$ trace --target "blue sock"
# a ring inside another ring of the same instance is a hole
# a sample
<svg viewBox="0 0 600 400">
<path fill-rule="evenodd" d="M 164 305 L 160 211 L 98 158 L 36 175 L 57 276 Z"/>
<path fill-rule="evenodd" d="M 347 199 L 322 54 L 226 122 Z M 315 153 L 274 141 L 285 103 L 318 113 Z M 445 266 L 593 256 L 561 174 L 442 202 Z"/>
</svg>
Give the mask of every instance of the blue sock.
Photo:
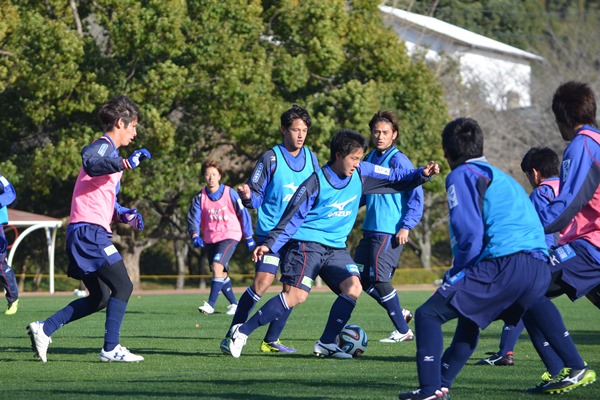
<svg viewBox="0 0 600 400">
<path fill-rule="evenodd" d="M 420 388 L 422 393 L 427 395 L 432 394 L 441 387 L 441 362 L 444 340 L 442 332 L 442 321 L 429 313 L 421 313 L 423 305 L 415 311 L 415 322 L 416 344 L 417 349 L 416 354 L 417 368 Z"/>
<path fill-rule="evenodd" d="M 565 367 L 576 369 L 583 369 L 585 364 L 564 324 L 561 314 L 553 303 L 548 298 L 544 298 L 543 300 L 529 309 L 523 317 L 523 320 L 536 350 L 540 349 L 540 344 L 547 341 L 563 363 Z M 546 358 L 549 353 L 537 351 L 549 372 L 556 368 L 553 364 L 553 360 Z"/>
<path fill-rule="evenodd" d="M 274 320 L 270 323 L 265 336 L 264 341 L 268 343 L 276 342 L 280 337 L 281 333 L 283 330 L 291 313 L 293 308 L 289 308 L 286 312 Z"/>
<path fill-rule="evenodd" d="M 46 320 L 44 321 L 43 330 L 46 335 L 50 336 L 62 326 L 91 314 L 92 314 L 87 298 L 80 298 L 73 301 Z"/>
<path fill-rule="evenodd" d="M 451 344 L 444 353 L 441 360 L 442 371 L 441 382 L 442 387 L 450 388 L 454 380 L 467 362 L 475 350 L 479 339 L 479 327 L 469 319 L 462 317 L 458 321 L 455 333 Z"/>
<path fill-rule="evenodd" d="M 285 313 L 290 309 L 287 305 L 284 295 L 281 292 L 279 295 L 272 298 L 268 301 L 245 323 L 240 327 L 239 332 L 249 335 L 260 326 L 263 326 L 271 322 Z"/>
<path fill-rule="evenodd" d="M 213 309 L 215 305 L 224 283 L 225 278 L 213 278 L 211 284 L 211 288 L 208 303 Z"/>
<path fill-rule="evenodd" d="M 260 300 L 261 296 L 255 293 L 250 285 L 242 295 L 239 300 L 237 309 L 227 334 L 229 337 L 229 333 L 232 326 L 238 324 L 243 323 L 247 321 L 251 312 L 255 306 Z"/>
<path fill-rule="evenodd" d="M 119 344 L 120 330 L 125 314 L 127 306 L 127 302 L 111 297 L 110 298 L 106 310 L 105 334 L 104 339 L 104 351 L 111 351 Z"/>
<path fill-rule="evenodd" d="M 514 352 L 514 350 L 516 343 L 524 329 L 524 325 L 521 319 L 517 325 L 509 325 L 505 324 L 501 335 L 499 351 L 499 355 L 506 356 L 510 352 Z"/>
<path fill-rule="evenodd" d="M 232 287 L 231 280 L 228 276 L 224 281 L 222 286 L 221 291 L 224 295 L 230 304 L 237 304 L 237 300 L 234 293 Z"/>
<path fill-rule="evenodd" d="M 409 328 L 404 318 L 400 304 L 399 298 L 396 290 L 392 290 L 394 291 L 381 298 L 381 302 L 380 303 L 387 312 L 396 329 L 403 334 L 408 332 Z"/>
<path fill-rule="evenodd" d="M 345 326 L 349 319 L 356 304 L 354 300 L 342 294 L 340 294 L 334 302 L 331 308 L 326 326 L 324 332 L 319 340 L 324 344 L 334 343 L 337 336 Z"/>
</svg>

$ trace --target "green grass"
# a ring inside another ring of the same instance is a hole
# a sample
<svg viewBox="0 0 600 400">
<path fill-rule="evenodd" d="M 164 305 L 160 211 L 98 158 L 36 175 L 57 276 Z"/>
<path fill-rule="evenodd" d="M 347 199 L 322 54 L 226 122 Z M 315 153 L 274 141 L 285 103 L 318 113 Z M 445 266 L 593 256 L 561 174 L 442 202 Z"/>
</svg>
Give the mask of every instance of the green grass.
<svg viewBox="0 0 600 400">
<path fill-rule="evenodd" d="M 361 298 L 350 322 L 362 325 L 371 340 L 363 357 L 350 360 L 319 359 L 312 355 L 312 346 L 321 333 L 334 296 L 330 293 L 315 292 L 293 313 L 283 334 L 283 342 L 297 347 L 298 353 L 286 355 L 260 354 L 259 347 L 265 331 L 263 327 L 250 337 L 240 359 L 220 354 L 219 344 L 230 322 L 230 316 L 225 315 L 225 300 L 220 298 L 213 316 L 200 315 L 196 310 L 207 295 L 144 295 L 132 296 L 122 330 L 121 343 L 147 359 L 140 364 L 109 364 L 98 361 L 104 327 L 104 313 L 97 314 L 63 327 L 53 335 L 46 364 L 34 360 L 25 328 L 29 322 L 45 318 L 73 299 L 66 297 L 23 297 L 16 316 L 0 315 L 0 399 L 185 399 L 198 398 L 221 399 L 395 399 L 398 391 L 416 389 L 415 342 L 385 344 L 377 342 L 393 329 L 385 311 L 366 295 Z M 525 334 L 517 345 L 515 367 L 474 366 L 474 361 L 497 349 L 502 323 L 497 322 L 484 331 L 473 358 L 460 374 L 452 390 L 452 399 L 484 399 L 531 398 L 523 390 L 537 382 L 544 369 Z M 600 337 L 598 330 L 598 310 L 584 299 L 574 304 L 562 298 L 556 301 L 581 352 L 590 365 L 600 371 Z M 563 395 L 561 399 L 600 399 L 600 382 Z M 429 296 L 430 292 L 401 292 L 403 307 L 413 310 Z M 446 345 L 450 340 L 455 323 L 445 325 Z"/>
</svg>

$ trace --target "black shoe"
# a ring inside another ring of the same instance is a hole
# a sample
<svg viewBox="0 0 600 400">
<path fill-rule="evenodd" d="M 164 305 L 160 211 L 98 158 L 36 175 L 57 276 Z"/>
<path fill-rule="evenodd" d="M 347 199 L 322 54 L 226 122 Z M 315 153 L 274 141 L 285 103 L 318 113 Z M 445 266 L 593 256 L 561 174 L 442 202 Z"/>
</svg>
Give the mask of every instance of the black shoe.
<svg viewBox="0 0 600 400">
<path fill-rule="evenodd" d="M 526 392 L 534 394 L 541 394 L 543 391 L 543 387 L 554 380 L 557 376 L 553 376 L 547 371 L 543 373 L 541 377 L 541 381 L 535 386 L 527 389 Z"/>
<path fill-rule="evenodd" d="M 434 394 L 430 395 L 426 395 L 422 394 L 420 389 L 410 392 L 400 392 L 398 396 L 399 400 L 449 400 L 450 398 L 449 394 L 448 389 L 442 390 L 436 390 Z"/>
<path fill-rule="evenodd" d="M 548 383 L 541 388 L 541 393 L 552 394 L 562 394 L 580 386 L 585 386 L 596 381 L 596 373 L 587 366 L 582 369 L 577 370 L 569 368 L 563 368 L 563 369 L 556 379 Z"/>
<path fill-rule="evenodd" d="M 492 354 L 490 357 L 479 360 L 475 365 L 482 365 L 505 366 L 514 366 L 514 357 L 512 352 L 510 352 L 505 356 L 500 355 L 502 354 L 496 353 Z"/>
</svg>

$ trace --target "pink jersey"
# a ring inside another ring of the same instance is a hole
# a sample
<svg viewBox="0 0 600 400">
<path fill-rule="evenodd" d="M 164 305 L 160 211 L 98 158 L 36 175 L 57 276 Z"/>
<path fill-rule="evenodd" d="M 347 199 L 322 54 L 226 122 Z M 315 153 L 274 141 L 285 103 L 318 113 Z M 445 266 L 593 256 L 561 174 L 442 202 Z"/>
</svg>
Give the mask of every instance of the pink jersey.
<svg viewBox="0 0 600 400">
<path fill-rule="evenodd" d="M 71 204 L 70 224 L 79 223 L 88 223 L 102 226 L 108 233 L 112 233 L 110 225 L 113 219 L 115 209 L 116 191 L 116 187 L 120 180 L 122 175 L 122 171 L 93 177 L 89 176 L 82 167 L 76 181 Z M 98 139 L 109 140 L 103 137 Z"/>
<path fill-rule="evenodd" d="M 241 225 L 231 200 L 230 187 L 226 186 L 220 199 L 216 201 L 212 201 L 208 196 L 205 187 L 201 193 L 201 229 L 203 238 L 205 242 L 210 244 L 219 242 L 228 239 L 240 241 L 242 237 Z"/>
</svg>

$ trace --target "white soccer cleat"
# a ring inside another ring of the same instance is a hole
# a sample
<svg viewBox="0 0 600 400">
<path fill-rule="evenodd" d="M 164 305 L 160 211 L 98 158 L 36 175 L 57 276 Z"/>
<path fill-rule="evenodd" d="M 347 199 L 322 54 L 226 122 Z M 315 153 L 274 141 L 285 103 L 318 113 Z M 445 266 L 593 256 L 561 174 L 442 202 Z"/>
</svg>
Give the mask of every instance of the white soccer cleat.
<svg viewBox="0 0 600 400">
<path fill-rule="evenodd" d="M 237 308 L 237 304 L 231 304 L 227 307 L 227 311 L 226 314 L 229 315 L 235 315 Z"/>
<path fill-rule="evenodd" d="M 100 355 L 100 360 L 103 362 L 139 362 L 144 360 L 144 357 L 131 353 L 129 350 L 119 344 L 111 351 L 106 351 L 102 348 Z"/>
<path fill-rule="evenodd" d="M 334 343 L 327 344 L 323 343 L 319 339 L 316 343 L 313 349 L 313 352 L 316 356 L 326 358 L 351 359 L 353 356 L 345 352 L 338 346 Z"/>
<path fill-rule="evenodd" d="M 231 329 L 231 337 L 229 345 L 229 350 L 231 355 L 235 358 L 239 358 L 241 354 L 243 348 L 246 343 L 248 336 L 238 331 L 242 324 L 235 324 Z"/>
<path fill-rule="evenodd" d="M 214 313 L 214 309 L 211 305 L 206 302 L 204 302 L 203 306 L 198 307 L 199 312 L 209 315 L 210 315 Z"/>
<path fill-rule="evenodd" d="M 411 329 L 410 329 L 405 333 L 403 334 L 396 330 L 393 331 L 388 338 L 382 339 L 381 338 L 380 342 L 385 343 L 396 343 L 406 341 L 410 341 L 414 340 L 414 335 Z"/>
<path fill-rule="evenodd" d="M 30 323 L 27 327 L 27 331 L 29 336 L 31 340 L 32 348 L 35 354 L 41 358 L 42 362 L 47 362 L 47 352 L 49 345 L 52 341 L 51 338 L 44 333 L 43 328 L 44 323 L 37 321 Z"/>
</svg>

